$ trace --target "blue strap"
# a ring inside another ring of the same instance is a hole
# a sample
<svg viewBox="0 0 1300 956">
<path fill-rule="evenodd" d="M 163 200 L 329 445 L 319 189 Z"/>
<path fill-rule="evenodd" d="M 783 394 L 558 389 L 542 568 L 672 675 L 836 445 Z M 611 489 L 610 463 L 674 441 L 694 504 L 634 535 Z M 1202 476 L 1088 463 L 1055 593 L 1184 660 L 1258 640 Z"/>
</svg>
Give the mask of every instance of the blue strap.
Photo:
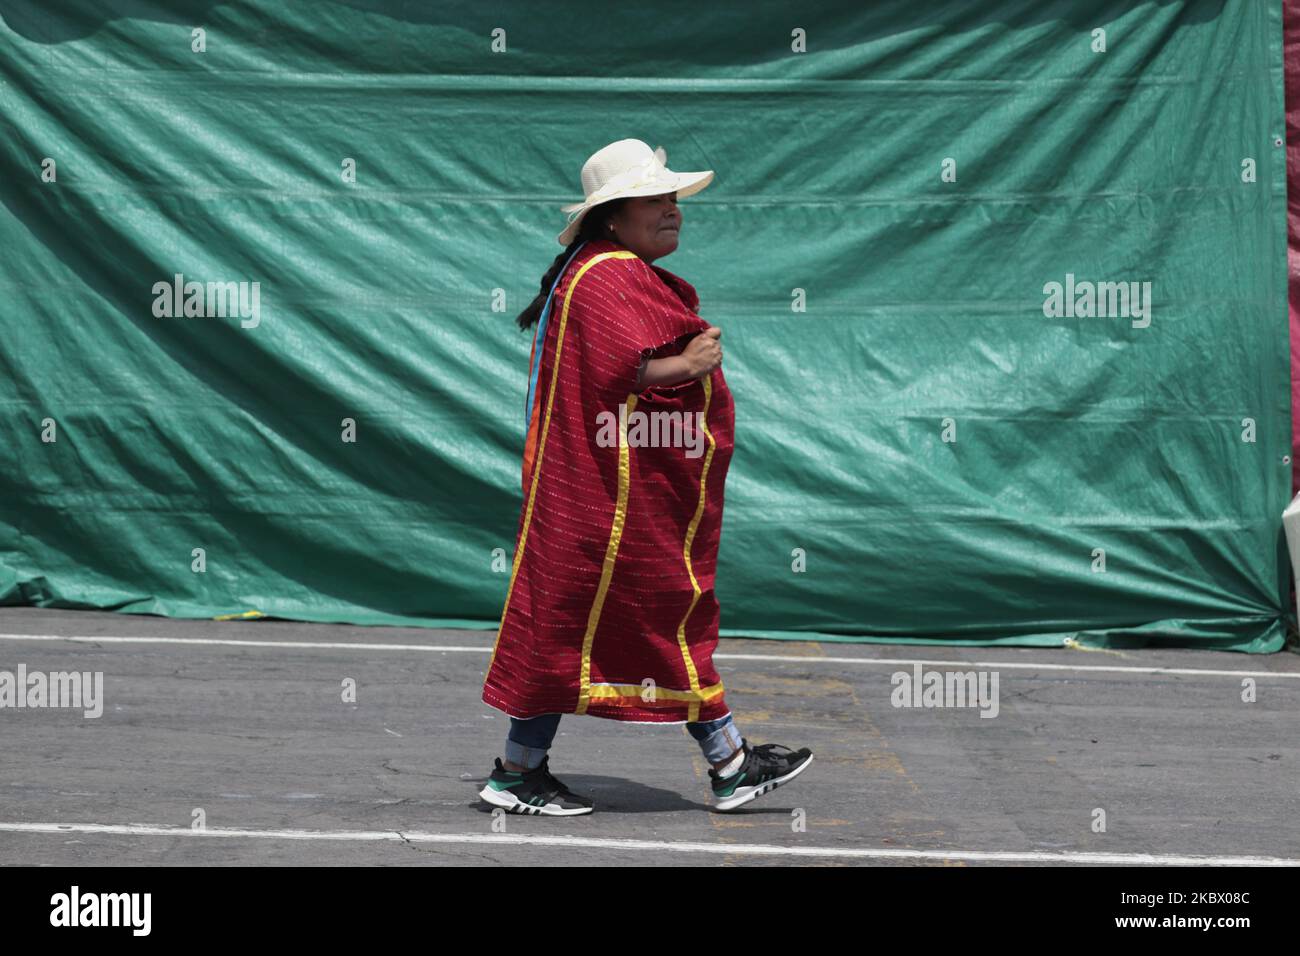
<svg viewBox="0 0 1300 956">
<path fill-rule="evenodd" d="M 534 338 L 529 375 L 529 385 L 525 408 L 524 434 L 526 439 L 535 399 L 536 388 L 545 341 L 545 333 L 555 290 L 572 260 L 586 244 L 585 240 L 572 254 L 558 273 L 549 292 L 538 321 Z"/>
</svg>

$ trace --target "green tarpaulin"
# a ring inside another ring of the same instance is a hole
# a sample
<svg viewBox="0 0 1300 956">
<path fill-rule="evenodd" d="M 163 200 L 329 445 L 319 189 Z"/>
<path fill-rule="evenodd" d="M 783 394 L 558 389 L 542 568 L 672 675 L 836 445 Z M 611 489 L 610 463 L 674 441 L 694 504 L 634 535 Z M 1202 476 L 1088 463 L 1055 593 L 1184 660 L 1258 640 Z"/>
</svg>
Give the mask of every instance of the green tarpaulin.
<svg viewBox="0 0 1300 956">
<path fill-rule="evenodd" d="M 675 170 L 715 169 L 715 184 L 686 200 L 680 251 L 658 263 L 696 284 L 704 317 L 722 327 L 737 419 L 717 584 L 724 635 L 1055 645 L 1179 644 L 1267 652 L 1285 640 L 1289 573 L 1280 520 L 1291 482 L 1280 2 L 612 5 L 355 2 L 157 3 L 86 1 L 0 5 L 0 363 L 0 602 L 204 617 L 253 611 L 292 619 L 496 627 L 505 595 L 518 521 L 528 338 L 514 323 L 552 259 L 583 160 L 604 144 L 630 136 L 664 148 Z"/>
</svg>

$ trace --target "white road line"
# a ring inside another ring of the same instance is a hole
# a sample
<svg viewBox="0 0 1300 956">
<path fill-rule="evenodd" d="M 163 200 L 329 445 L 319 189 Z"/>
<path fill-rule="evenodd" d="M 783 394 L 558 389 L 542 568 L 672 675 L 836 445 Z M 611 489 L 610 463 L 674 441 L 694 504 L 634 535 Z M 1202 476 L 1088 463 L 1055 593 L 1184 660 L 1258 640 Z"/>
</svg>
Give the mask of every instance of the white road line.
<svg viewBox="0 0 1300 956">
<path fill-rule="evenodd" d="M 273 648 L 417 651 L 491 653 L 491 647 L 439 645 L 281 641 L 125 636 L 82 636 L 14 634 L 0 633 L 0 640 L 37 641 L 68 641 L 86 643 L 125 643 L 239 646 Z"/>
<path fill-rule="evenodd" d="M 880 860 L 962 860 L 975 862 L 1198 866 L 1300 866 L 1300 859 L 1265 857 L 1066 851 L 1045 852 L 1031 851 L 925 850 L 711 843 L 517 834 L 466 834 L 411 831 L 327 831 L 279 829 L 209 828 L 197 831 L 186 827 L 137 824 L 0 823 L 0 831 L 21 833 L 82 834 L 106 834 L 149 837 L 212 838 L 366 842 L 396 842 L 481 845 L 524 845 L 632 851 L 659 851 L 724 855 L 783 856 Z"/>
<path fill-rule="evenodd" d="M 1253 670 L 1232 670 L 1139 666 L 983 661 L 902 658 L 830 657 L 728 653 L 714 653 L 713 660 L 742 660 L 815 664 L 854 664 L 892 666 L 932 665 L 942 667 L 970 667 L 1013 670 L 1045 670 L 1119 673 L 1300 679 L 1300 672 L 1277 672 Z M 314 649 L 449 652 L 491 654 L 491 647 L 445 645 L 281 641 L 125 636 L 83 636 L 16 634 L 0 633 L 0 640 L 57 642 L 61 641 L 102 644 L 125 643 L 234 646 L 276 649 Z"/>
</svg>

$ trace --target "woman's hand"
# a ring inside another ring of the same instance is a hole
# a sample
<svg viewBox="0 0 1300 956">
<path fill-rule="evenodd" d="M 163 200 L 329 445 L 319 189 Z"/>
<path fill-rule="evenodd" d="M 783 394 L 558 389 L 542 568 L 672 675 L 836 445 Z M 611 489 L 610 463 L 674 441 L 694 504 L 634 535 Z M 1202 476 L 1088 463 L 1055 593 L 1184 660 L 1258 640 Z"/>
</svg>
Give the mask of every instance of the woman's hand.
<svg viewBox="0 0 1300 956">
<path fill-rule="evenodd" d="M 708 329 L 692 338 L 680 355 L 687 362 L 688 378 L 697 379 L 709 373 L 722 363 L 722 348 L 720 343 L 721 329 L 711 325 Z"/>
<path fill-rule="evenodd" d="M 644 362 L 639 370 L 635 388 L 638 393 L 649 387 L 659 385 L 674 385 L 703 377 L 721 364 L 722 352 L 719 340 L 722 330 L 718 327 L 711 327 L 692 338 L 680 354 Z"/>
</svg>

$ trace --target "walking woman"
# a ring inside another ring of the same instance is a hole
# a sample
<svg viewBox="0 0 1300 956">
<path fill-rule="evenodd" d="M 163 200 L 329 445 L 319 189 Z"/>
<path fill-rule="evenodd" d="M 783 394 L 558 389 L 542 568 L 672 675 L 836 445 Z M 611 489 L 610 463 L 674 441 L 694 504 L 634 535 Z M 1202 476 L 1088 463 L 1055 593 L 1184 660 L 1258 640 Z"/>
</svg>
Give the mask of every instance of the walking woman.
<svg viewBox="0 0 1300 956">
<path fill-rule="evenodd" d="M 796 776 L 812 762 L 812 751 L 769 744 L 750 746 L 734 722 L 711 658 L 718 641 L 719 606 L 713 589 L 726 475 L 733 448 L 734 406 L 722 369 L 721 331 L 698 316 L 699 297 L 689 283 L 652 262 L 677 250 L 683 217 L 676 201 L 706 188 L 714 172 L 675 173 L 665 167 L 666 155 L 639 140 L 625 138 L 592 154 L 580 171 L 585 200 L 564 208 L 571 220 L 558 239 L 565 248 L 542 279 L 540 293 L 517 320 L 524 330 L 535 326 L 525 410 L 526 432 L 522 472 L 523 500 L 510 583 L 481 699 L 511 717 L 504 751 L 479 796 L 512 812 L 566 816 L 593 812 L 592 800 L 572 792 L 550 773 L 548 752 L 563 713 L 639 723 L 683 723 L 708 760 L 717 809 L 734 809 Z"/>
</svg>

